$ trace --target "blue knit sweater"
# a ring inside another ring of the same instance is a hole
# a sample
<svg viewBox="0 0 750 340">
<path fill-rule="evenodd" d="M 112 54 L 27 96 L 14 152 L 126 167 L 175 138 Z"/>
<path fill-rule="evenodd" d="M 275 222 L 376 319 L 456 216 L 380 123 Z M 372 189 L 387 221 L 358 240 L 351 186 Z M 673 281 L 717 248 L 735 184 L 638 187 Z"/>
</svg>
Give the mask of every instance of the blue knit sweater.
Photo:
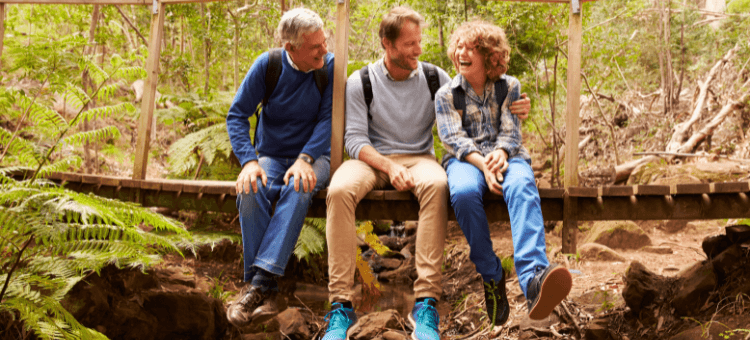
<svg viewBox="0 0 750 340">
<path fill-rule="evenodd" d="M 285 51 L 282 51 L 282 70 L 278 83 L 267 104 L 262 110 L 255 148 L 251 143 L 249 119 L 265 95 L 265 76 L 269 61 L 269 53 L 265 52 L 257 58 L 238 90 L 227 117 L 227 129 L 234 152 L 243 166 L 250 161 L 257 160 L 259 156 L 295 158 L 302 152 L 316 159 L 322 155 L 330 155 L 332 91 L 334 61 L 332 52 L 326 55 L 328 71 L 328 84 L 322 97 L 316 86 L 313 72 L 305 73 L 294 69 L 289 63 Z"/>
</svg>

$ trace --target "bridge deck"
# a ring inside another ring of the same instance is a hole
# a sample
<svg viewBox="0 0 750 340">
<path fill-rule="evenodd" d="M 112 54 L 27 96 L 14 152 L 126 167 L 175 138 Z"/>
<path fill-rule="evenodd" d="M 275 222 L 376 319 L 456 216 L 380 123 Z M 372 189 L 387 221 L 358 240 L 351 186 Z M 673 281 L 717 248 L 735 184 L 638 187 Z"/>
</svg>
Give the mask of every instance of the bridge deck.
<svg viewBox="0 0 750 340">
<path fill-rule="evenodd" d="M 659 185 L 609 186 L 592 188 L 582 187 L 571 187 L 567 192 L 562 188 L 539 189 L 544 220 L 559 221 L 563 219 L 564 199 L 566 195 L 578 202 L 573 212 L 578 221 L 605 220 L 711 219 L 736 218 L 750 218 L 750 203 L 747 194 L 750 189 L 748 181 L 727 183 Z M 67 188 L 80 192 L 91 192 L 101 196 L 139 203 L 144 206 L 203 211 L 236 212 L 235 200 L 237 195 L 234 183 L 228 181 L 158 180 L 135 180 L 128 178 L 67 173 L 55 173 L 49 179 L 64 184 Z M 375 190 L 368 194 L 357 207 L 356 216 L 361 219 L 418 220 L 419 205 L 411 192 L 399 192 L 391 190 Z M 508 211 L 502 196 L 489 194 L 485 198 L 485 209 L 490 221 L 508 221 Z M 325 199 L 326 191 L 317 194 L 308 213 L 308 217 L 325 217 L 326 211 Z M 449 209 L 449 219 L 456 220 L 451 208 Z"/>
</svg>

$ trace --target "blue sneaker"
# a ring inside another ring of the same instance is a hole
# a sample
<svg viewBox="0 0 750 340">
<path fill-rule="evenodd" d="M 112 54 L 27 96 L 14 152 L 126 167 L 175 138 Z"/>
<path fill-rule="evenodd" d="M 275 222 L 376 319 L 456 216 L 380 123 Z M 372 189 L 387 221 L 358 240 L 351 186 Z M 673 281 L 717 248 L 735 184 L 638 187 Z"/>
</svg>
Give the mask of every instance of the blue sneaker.
<svg viewBox="0 0 750 340">
<path fill-rule="evenodd" d="M 332 309 L 325 317 L 325 321 L 328 322 L 328 327 L 322 340 L 349 340 L 347 332 L 351 326 L 355 324 L 357 320 L 357 316 L 353 309 L 346 308 L 340 303 L 332 303 Z"/>
<path fill-rule="evenodd" d="M 435 307 L 438 302 L 432 298 L 428 298 L 421 302 L 417 302 L 414 307 L 408 318 L 414 330 L 412 337 L 413 340 L 440 340 L 438 329 L 439 321 L 439 315 Z"/>
</svg>

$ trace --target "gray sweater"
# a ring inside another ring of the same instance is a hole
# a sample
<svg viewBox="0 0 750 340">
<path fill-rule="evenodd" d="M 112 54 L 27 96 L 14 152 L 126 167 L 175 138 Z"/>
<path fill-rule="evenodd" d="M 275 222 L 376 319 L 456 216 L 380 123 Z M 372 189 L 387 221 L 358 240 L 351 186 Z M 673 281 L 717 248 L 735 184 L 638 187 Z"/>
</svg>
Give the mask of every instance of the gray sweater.
<svg viewBox="0 0 750 340">
<path fill-rule="evenodd" d="M 369 120 L 359 71 L 353 73 L 347 80 L 346 93 L 346 110 L 345 145 L 347 153 L 353 158 L 358 159 L 360 150 L 366 145 L 370 145 L 383 155 L 396 154 L 417 154 L 434 153 L 432 129 L 436 119 L 434 102 L 431 98 L 428 85 L 420 63 L 417 75 L 403 81 L 393 81 L 384 74 L 379 62 L 368 65 L 373 91 L 373 99 L 369 109 L 373 119 Z M 441 86 L 450 81 L 449 75 L 437 66 Z"/>
</svg>

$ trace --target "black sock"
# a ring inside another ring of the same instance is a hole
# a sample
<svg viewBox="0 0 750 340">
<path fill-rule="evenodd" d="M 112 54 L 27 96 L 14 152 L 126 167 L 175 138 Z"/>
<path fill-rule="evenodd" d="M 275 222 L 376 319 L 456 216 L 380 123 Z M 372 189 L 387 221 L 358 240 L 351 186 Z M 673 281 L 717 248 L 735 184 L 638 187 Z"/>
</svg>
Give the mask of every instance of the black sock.
<svg viewBox="0 0 750 340">
<path fill-rule="evenodd" d="M 277 276 L 262 269 L 258 269 L 255 274 L 252 280 L 251 284 L 260 288 L 263 293 L 274 289 L 278 289 L 278 285 L 276 280 Z"/>
</svg>

